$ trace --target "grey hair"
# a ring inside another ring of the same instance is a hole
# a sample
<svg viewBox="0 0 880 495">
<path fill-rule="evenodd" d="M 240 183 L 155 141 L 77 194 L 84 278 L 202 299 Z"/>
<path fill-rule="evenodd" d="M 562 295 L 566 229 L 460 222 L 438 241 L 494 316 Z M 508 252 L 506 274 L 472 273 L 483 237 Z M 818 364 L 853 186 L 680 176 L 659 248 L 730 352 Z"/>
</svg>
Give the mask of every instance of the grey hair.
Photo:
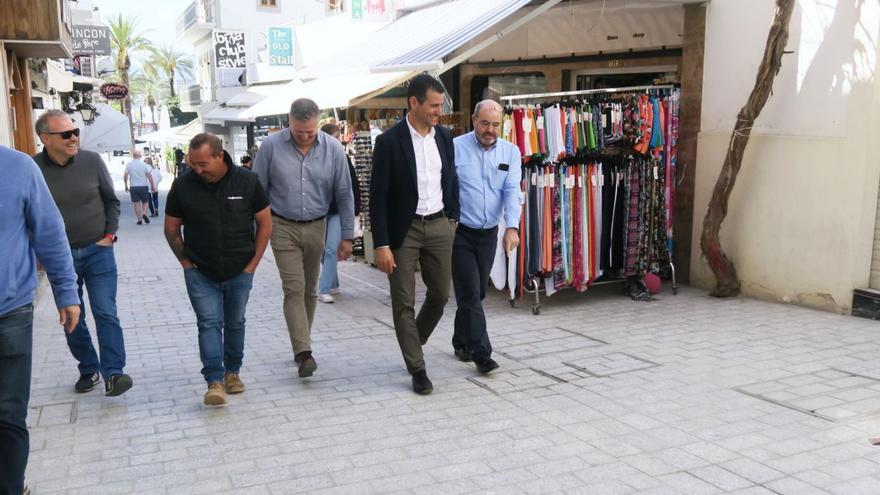
<svg viewBox="0 0 880 495">
<path fill-rule="evenodd" d="M 319 115 L 320 111 L 319 107 L 313 100 L 306 98 L 300 98 L 292 102 L 290 109 L 289 116 L 298 121 L 307 121 Z"/>
<path fill-rule="evenodd" d="M 39 117 L 35 123 L 35 132 L 39 135 L 51 132 L 48 123 L 48 119 L 55 117 L 61 117 L 70 118 L 68 114 L 62 110 L 58 109 L 49 109 Z"/>
<path fill-rule="evenodd" d="M 488 105 L 493 107 L 502 112 L 503 112 L 503 107 L 499 103 L 494 100 L 486 99 L 487 100 L 482 100 L 478 102 L 475 106 L 473 116 L 476 117 L 478 116 L 480 111 L 484 105 Z"/>
</svg>

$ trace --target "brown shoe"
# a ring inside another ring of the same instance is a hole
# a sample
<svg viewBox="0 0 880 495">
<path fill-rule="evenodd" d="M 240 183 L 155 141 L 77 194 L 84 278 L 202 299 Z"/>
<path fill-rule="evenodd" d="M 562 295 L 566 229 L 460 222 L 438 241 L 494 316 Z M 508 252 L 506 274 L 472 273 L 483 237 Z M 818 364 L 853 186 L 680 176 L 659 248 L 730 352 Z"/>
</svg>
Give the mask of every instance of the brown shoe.
<svg viewBox="0 0 880 495">
<path fill-rule="evenodd" d="M 224 377 L 225 389 L 228 394 L 236 394 L 241 393 L 245 391 L 245 386 L 240 378 L 239 373 L 231 373 L 227 372 Z"/>
<path fill-rule="evenodd" d="M 218 382 L 213 382 L 209 384 L 208 389 L 204 396 L 204 404 L 210 406 L 219 406 L 227 404 L 227 395 L 222 383 Z"/>
<path fill-rule="evenodd" d="M 295 360 L 298 365 L 298 375 L 300 378 L 311 377 L 317 369 L 317 365 L 316 362 L 312 356 L 310 351 L 306 351 L 296 355 Z"/>
</svg>

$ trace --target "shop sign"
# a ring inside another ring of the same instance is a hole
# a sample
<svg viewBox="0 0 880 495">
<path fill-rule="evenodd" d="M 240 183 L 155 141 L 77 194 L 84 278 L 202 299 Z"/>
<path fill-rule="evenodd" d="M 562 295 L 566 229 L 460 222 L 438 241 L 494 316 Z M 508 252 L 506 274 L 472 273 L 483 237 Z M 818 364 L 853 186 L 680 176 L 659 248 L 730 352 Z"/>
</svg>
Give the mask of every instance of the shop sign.
<svg viewBox="0 0 880 495">
<path fill-rule="evenodd" d="M 214 31 L 213 36 L 215 59 L 215 66 L 219 69 L 246 69 L 246 56 L 245 33 L 240 31 Z"/>
<path fill-rule="evenodd" d="M 105 26 L 81 25 L 74 25 L 72 28 L 72 51 L 74 55 L 94 55 L 107 56 L 111 55 L 111 46 L 109 29 Z"/>
<path fill-rule="evenodd" d="M 352 20 L 375 21 L 383 21 L 388 19 L 391 11 L 390 6 L 392 0 L 351 0 L 350 8 Z"/>
<path fill-rule="evenodd" d="M 271 27 L 267 27 L 268 33 L 269 64 L 272 66 L 294 66 L 294 52 L 293 29 L 290 27 Z"/>
<path fill-rule="evenodd" d="M 128 88 L 122 83 L 109 82 L 100 86 L 100 92 L 107 100 L 123 100 L 128 94 Z"/>
</svg>

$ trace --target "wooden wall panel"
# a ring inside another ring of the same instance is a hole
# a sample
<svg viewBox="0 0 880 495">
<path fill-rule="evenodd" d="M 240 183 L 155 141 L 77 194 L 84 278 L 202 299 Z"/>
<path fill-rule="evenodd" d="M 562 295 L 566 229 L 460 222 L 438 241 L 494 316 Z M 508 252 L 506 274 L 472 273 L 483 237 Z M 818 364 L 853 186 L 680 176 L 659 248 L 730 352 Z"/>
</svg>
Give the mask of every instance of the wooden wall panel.
<svg viewBox="0 0 880 495">
<path fill-rule="evenodd" d="M 0 0 L 0 39 L 37 41 L 38 40 L 58 40 L 62 37 L 61 32 L 59 9 L 61 0 Z"/>
</svg>

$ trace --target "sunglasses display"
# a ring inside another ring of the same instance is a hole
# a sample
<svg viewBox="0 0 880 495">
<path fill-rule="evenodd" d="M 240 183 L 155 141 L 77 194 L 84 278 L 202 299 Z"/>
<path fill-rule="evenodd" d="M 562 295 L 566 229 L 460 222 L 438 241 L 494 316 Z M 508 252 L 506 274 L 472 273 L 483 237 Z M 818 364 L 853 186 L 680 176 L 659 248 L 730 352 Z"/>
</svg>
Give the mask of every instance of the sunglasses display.
<svg viewBox="0 0 880 495">
<path fill-rule="evenodd" d="M 45 134 L 58 135 L 63 139 L 69 139 L 73 136 L 80 136 L 80 131 L 79 127 L 74 129 L 65 131 L 57 132 L 49 132 Z"/>
</svg>

